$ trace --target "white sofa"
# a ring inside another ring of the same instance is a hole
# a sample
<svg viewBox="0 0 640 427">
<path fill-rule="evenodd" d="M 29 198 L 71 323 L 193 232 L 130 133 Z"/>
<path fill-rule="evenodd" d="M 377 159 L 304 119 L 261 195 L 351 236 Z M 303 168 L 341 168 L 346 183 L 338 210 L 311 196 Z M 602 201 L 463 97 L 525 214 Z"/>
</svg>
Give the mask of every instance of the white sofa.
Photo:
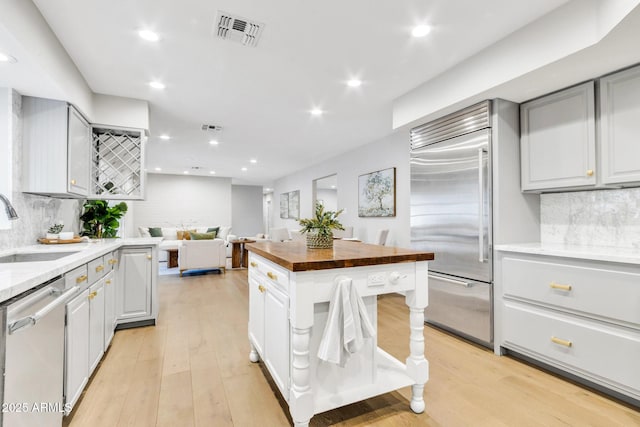
<svg viewBox="0 0 640 427">
<path fill-rule="evenodd" d="M 226 263 L 226 253 L 224 240 L 218 238 L 210 240 L 183 240 L 178 243 L 178 265 L 181 277 L 185 270 L 200 269 L 220 269 L 224 274 Z"/>
<path fill-rule="evenodd" d="M 167 261 L 167 250 L 172 249 L 178 249 L 178 245 L 182 241 L 178 239 L 178 231 L 183 229 L 176 227 L 161 227 L 163 241 L 159 245 L 159 261 Z M 220 226 L 217 238 L 222 239 L 224 242 L 226 258 L 230 258 L 232 255 L 232 245 L 228 242 L 237 238 L 235 235 L 231 234 L 231 226 Z M 138 226 L 138 233 L 139 237 L 150 237 L 149 228 L 148 226 Z M 215 226 L 197 226 L 193 227 L 186 227 L 190 230 L 196 229 L 196 232 L 203 233 L 207 231 L 207 229 L 217 227 Z"/>
</svg>

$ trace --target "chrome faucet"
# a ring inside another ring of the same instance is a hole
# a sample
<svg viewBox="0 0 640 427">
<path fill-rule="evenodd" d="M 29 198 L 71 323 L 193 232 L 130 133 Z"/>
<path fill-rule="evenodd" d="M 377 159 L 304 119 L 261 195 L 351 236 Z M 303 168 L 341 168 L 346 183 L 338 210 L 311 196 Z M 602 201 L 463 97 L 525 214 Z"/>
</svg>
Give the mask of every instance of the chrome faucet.
<svg viewBox="0 0 640 427">
<path fill-rule="evenodd" d="M 9 220 L 15 220 L 19 218 L 19 217 L 15 210 L 6 196 L 1 193 L 0 194 L 0 200 L 4 203 L 6 210 L 7 216 Z"/>
</svg>

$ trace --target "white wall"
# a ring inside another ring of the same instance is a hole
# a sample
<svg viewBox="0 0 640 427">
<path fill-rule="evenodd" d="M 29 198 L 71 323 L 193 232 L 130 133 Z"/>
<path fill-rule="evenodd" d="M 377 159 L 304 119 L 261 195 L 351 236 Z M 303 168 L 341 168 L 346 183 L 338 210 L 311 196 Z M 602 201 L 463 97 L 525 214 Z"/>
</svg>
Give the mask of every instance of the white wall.
<svg viewBox="0 0 640 427">
<path fill-rule="evenodd" d="M 221 178 L 197 176 L 180 175 L 148 174 L 146 186 L 147 196 L 145 201 L 138 201 L 132 202 L 134 214 L 133 223 L 136 231 L 138 226 L 182 226 L 186 227 L 195 225 L 205 226 L 232 225 L 232 187 L 230 178 Z"/>
<path fill-rule="evenodd" d="M 244 237 L 254 236 L 259 233 L 264 233 L 263 216 L 263 191 L 262 186 L 232 185 L 232 226 L 233 234 Z"/>
<path fill-rule="evenodd" d="M 611 71 L 638 62 L 637 40 L 640 33 L 636 20 L 640 11 L 637 0 L 619 1 L 597 0 L 573 0 L 526 26 L 419 86 L 394 101 L 393 112 L 393 127 L 397 128 L 418 120 L 425 122 L 485 99 L 500 98 L 521 102 L 600 75 L 605 71 Z M 598 49 L 598 45 L 609 46 L 608 39 L 615 40 L 613 48 Z"/>
<path fill-rule="evenodd" d="M 94 94 L 93 99 L 93 113 L 92 122 L 96 124 L 146 129 L 149 129 L 149 109 L 148 102 L 143 100 L 98 94 Z"/>
<path fill-rule="evenodd" d="M 273 227 L 285 227 L 291 229 L 299 229 L 298 221 L 279 218 L 279 194 L 300 189 L 300 210 L 301 218 L 311 217 L 313 207 L 312 194 L 313 180 L 333 174 L 337 174 L 337 192 L 338 208 L 344 208 L 345 212 L 339 218 L 343 226 L 354 226 L 354 236 L 366 242 L 373 242 L 379 229 L 386 228 L 390 230 L 387 244 L 393 246 L 410 247 L 409 211 L 410 181 L 409 148 L 409 135 L 407 130 L 400 130 L 383 139 L 373 142 L 316 165 L 304 169 L 276 181 L 273 200 Z M 396 166 L 396 217 L 388 218 L 358 218 L 358 176 L 364 174 Z"/>
<path fill-rule="evenodd" d="M 41 70 L 43 80 L 48 80 L 52 83 L 48 85 L 45 93 L 30 93 L 27 88 L 15 87 L 26 95 L 65 100 L 75 105 L 86 115 L 91 118 L 93 114 L 92 105 L 92 93 L 84 78 L 37 8 L 32 1 L 6 1 L 0 2 L 0 23 L 19 43 L 23 50 L 15 53 L 21 62 L 27 61 L 33 64 L 33 69 Z"/>
<path fill-rule="evenodd" d="M 316 200 L 322 200 L 325 209 L 334 211 L 338 210 L 337 197 L 337 189 L 317 189 L 316 194 Z"/>
</svg>

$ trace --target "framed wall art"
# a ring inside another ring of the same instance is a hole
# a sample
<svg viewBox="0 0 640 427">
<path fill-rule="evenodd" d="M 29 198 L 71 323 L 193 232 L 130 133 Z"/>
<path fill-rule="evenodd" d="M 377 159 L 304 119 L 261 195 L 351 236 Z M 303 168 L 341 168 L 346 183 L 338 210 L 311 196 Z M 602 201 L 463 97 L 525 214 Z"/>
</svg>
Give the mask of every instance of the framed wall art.
<svg viewBox="0 0 640 427">
<path fill-rule="evenodd" d="M 358 217 L 392 217 L 396 216 L 395 179 L 396 173 L 396 168 L 394 167 L 358 176 Z"/>
<path fill-rule="evenodd" d="M 280 218 L 281 218 L 285 219 L 289 217 L 288 210 L 289 203 L 288 200 L 288 193 L 281 193 L 280 196 Z"/>
<path fill-rule="evenodd" d="M 298 220 L 300 211 L 300 191 L 296 190 L 288 193 L 288 218 Z"/>
</svg>

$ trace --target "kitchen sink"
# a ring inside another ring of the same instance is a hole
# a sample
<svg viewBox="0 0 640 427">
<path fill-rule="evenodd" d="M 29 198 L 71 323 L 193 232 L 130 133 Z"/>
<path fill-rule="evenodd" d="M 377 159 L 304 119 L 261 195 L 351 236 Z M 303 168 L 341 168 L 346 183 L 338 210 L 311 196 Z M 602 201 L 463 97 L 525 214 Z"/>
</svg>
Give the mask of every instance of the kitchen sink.
<svg viewBox="0 0 640 427">
<path fill-rule="evenodd" d="M 70 251 L 66 252 L 46 252 L 24 253 L 18 253 L 4 256 L 0 257 L 0 263 L 11 263 L 30 262 L 51 261 L 77 253 L 79 251 Z"/>
</svg>

